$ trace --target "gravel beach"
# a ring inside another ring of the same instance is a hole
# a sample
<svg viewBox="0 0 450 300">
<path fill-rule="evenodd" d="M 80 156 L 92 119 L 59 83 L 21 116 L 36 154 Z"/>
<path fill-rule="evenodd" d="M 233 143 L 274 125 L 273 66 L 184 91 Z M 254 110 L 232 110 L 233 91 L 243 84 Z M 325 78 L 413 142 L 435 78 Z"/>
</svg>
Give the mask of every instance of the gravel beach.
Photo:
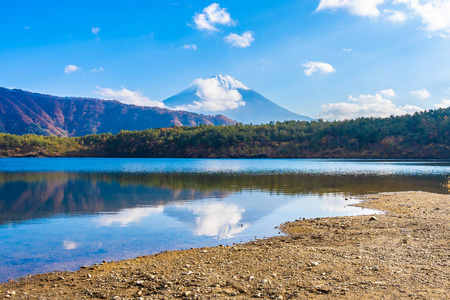
<svg viewBox="0 0 450 300">
<path fill-rule="evenodd" d="M 300 220 L 279 225 L 286 236 L 274 237 L 238 245 L 165 252 L 158 254 L 117 262 L 105 262 L 92 266 L 85 266 L 74 272 L 57 272 L 36 275 L 0 285 L 0 298 L 19 299 L 245 299 L 253 298 L 272 299 L 401 299 L 448 299 L 450 294 L 450 195 L 445 195 L 417 192 L 404 192 L 363 196 L 359 206 L 385 211 L 384 215 L 341 217 Z"/>
</svg>

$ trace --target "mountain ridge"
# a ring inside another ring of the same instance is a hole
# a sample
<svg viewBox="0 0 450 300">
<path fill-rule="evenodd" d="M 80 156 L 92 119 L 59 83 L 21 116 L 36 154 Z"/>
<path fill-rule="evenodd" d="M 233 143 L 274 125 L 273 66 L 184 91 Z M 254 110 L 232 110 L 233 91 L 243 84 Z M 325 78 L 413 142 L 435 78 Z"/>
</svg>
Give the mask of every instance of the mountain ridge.
<svg viewBox="0 0 450 300">
<path fill-rule="evenodd" d="M 116 100 L 105 100 L 93 98 L 69 97 L 61 97 L 25 91 L 18 89 L 9 89 L 0 87 L 0 132 L 22 135 L 29 133 L 44 135 L 71 136 L 80 136 L 97 133 L 116 133 L 122 130 L 142 130 L 150 128 L 178 126 L 194 126 L 203 124 L 214 125 L 231 125 L 236 123 L 232 120 L 222 115 L 210 116 L 190 112 L 176 111 L 164 108 L 136 106 L 122 103 Z"/>
</svg>

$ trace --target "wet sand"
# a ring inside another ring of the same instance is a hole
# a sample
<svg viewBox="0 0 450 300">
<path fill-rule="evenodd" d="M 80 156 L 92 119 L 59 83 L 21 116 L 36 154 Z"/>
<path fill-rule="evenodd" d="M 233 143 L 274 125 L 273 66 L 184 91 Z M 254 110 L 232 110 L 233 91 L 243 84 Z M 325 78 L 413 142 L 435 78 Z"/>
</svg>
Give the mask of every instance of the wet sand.
<svg viewBox="0 0 450 300">
<path fill-rule="evenodd" d="M 86 266 L 75 272 L 58 272 L 37 275 L 9 283 L 0 284 L 0 298 L 19 299 L 245 299 L 253 298 L 274 299 L 372 299 L 448 299 L 450 294 L 450 195 L 443 195 L 419 192 L 407 192 L 364 196 L 360 206 L 385 211 L 382 215 L 311 219 L 285 223 L 279 227 L 287 236 L 270 238 L 233 246 L 195 249 L 180 251 L 168 251 L 158 254 L 124 261 L 103 263 L 96 266 Z"/>
</svg>

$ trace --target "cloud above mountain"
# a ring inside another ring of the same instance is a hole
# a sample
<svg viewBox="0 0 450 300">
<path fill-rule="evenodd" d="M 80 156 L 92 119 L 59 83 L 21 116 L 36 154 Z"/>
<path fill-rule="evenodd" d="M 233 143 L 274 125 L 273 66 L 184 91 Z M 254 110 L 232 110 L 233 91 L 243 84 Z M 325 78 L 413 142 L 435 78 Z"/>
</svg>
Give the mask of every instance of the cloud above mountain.
<svg viewBox="0 0 450 300">
<path fill-rule="evenodd" d="M 194 100 L 192 104 L 178 106 L 174 109 L 183 110 L 210 112 L 221 111 L 235 109 L 245 104 L 239 91 L 231 85 L 225 86 L 222 81 L 220 81 L 218 77 L 211 77 L 213 78 L 203 79 L 199 78 L 194 81 L 193 86 L 197 89 L 196 96 L 198 96 L 199 100 Z"/>
<path fill-rule="evenodd" d="M 329 120 L 339 120 L 352 119 L 360 117 L 388 117 L 392 115 L 402 115 L 424 110 L 422 108 L 410 105 L 398 106 L 389 99 L 384 98 L 386 97 L 395 95 L 394 90 L 384 90 L 378 92 L 374 95 L 369 94 L 367 95 L 360 95 L 356 97 L 350 96 L 349 95 L 348 102 L 331 103 L 321 106 L 322 110 L 323 118 Z"/>
<path fill-rule="evenodd" d="M 97 86 L 98 90 L 93 93 L 106 97 L 107 99 L 116 100 L 126 104 L 131 104 L 141 106 L 146 106 L 159 107 L 163 108 L 166 106 L 162 102 L 151 100 L 141 94 L 143 93 L 139 91 L 133 91 L 129 90 L 124 87 L 120 90 L 115 90 L 108 88 L 104 88 Z"/>
</svg>

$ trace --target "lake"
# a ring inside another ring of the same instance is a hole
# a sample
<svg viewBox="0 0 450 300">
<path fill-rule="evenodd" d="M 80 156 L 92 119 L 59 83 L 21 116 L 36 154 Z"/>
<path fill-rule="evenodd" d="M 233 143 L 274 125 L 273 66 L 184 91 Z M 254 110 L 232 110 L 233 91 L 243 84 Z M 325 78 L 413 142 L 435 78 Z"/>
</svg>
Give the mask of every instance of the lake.
<svg viewBox="0 0 450 300">
<path fill-rule="evenodd" d="M 304 218 L 368 214 L 375 211 L 348 206 L 357 202 L 354 195 L 369 193 L 407 191 L 421 191 L 449 193 L 440 186 L 446 176 L 450 174 L 450 161 L 342 160 L 296 159 L 108 159 L 90 158 L 0 158 L 0 282 L 34 273 L 62 270 L 75 270 L 80 266 L 156 253 L 166 250 L 232 244 L 280 234 L 275 227 L 284 222 Z"/>
</svg>

